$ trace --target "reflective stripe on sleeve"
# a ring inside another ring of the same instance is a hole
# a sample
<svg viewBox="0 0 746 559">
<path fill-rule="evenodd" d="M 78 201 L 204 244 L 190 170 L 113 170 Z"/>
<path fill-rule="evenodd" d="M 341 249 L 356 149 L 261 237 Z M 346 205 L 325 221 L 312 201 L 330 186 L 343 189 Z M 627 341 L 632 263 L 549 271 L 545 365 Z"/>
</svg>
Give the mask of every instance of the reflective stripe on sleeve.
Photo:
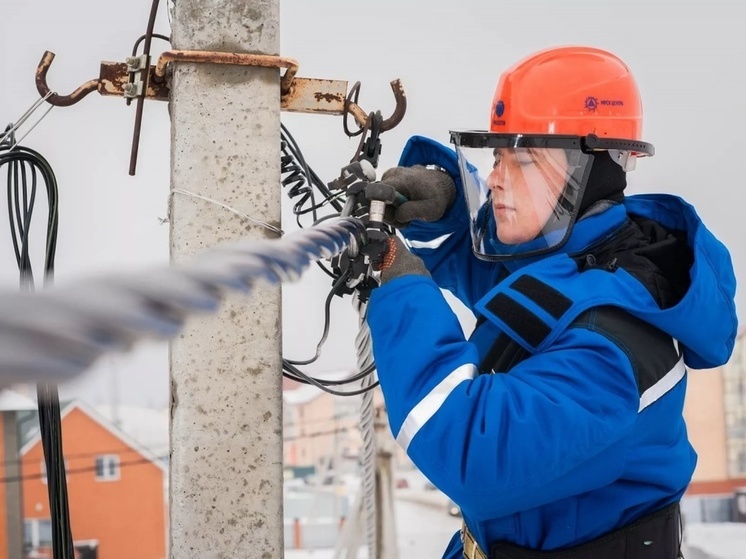
<svg viewBox="0 0 746 559">
<path fill-rule="evenodd" d="M 406 239 L 406 243 L 410 248 L 421 249 L 425 248 L 428 249 L 436 249 L 440 247 L 442 243 L 446 241 L 453 233 L 448 233 L 436 238 L 429 241 L 419 241 Z"/>
<path fill-rule="evenodd" d="M 652 386 L 643 392 L 640 398 L 638 413 L 659 399 L 673 388 L 682 380 L 686 373 L 686 368 L 682 357 L 673 368 Z"/>
<path fill-rule="evenodd" d="M 396 438 L 399 445 L 406 450 L 417 433 L 432 416 L 439 410 L 443 403 L 457 385 L 464 381 L 474 379 L 478 372 L 475 364 L 465 364 L 453 371 L 428 393 L 408 414 Z"/>
</svg>

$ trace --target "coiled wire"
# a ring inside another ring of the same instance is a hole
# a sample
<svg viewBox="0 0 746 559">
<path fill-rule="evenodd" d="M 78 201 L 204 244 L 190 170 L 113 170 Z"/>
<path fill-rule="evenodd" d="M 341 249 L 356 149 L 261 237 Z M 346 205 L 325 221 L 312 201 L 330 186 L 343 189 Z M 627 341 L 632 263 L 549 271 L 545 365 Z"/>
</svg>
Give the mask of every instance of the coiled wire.
<svg viewBox="0 0 746 559">
<path fill-rule="evenodd" d="M 294 201 L 293 212 L 296 217 L 296 221 L 299 227 L 304 227 L 299 218 L 304 215 L 311 213 L 314 224 L 318 219 L 318 210 L 328 205 L 338 212 L 342 210 L 343 205 L 314 171 L 310 168 L 293 136 L 283 124 L 281 128 L 281 182 L 289 198 Z M 317 203 L 315 197 L 315 190 L 324 197 L 321 202 Z"/>
</svg>

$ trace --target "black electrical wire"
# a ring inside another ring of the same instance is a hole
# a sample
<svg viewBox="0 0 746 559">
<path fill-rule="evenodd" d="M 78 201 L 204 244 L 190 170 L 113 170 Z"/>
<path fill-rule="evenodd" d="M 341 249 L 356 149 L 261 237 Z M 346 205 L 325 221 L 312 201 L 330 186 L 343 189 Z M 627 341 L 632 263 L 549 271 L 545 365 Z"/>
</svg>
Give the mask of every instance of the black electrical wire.
<svg viewBox="0 0 746 559">
<path fill-rule="evenodd" d="M 149 35 L 146 33 L 138 38 L 134 44 L 132 51 L 132 56 L 137 56 L 137 51 L 141 43 L 149 36 L 152 38 L 156 38 L 164 41 L 170 43 L 170 38 L 166 36 L 161 34 L 153 33 Z"/>
<path fill-rule="evenodd" d="M 56 386 L 51 384 L 38 384 L 37 393 L 42 444 L 45 458 L 52 525 L 53 557 L 63 559 L 74 559 L 75 555 L 69 512 L 69 502 L 67 490 L 67 473 L 65 469 L 62 440 L 60 406 L 59 397 Z"/>
<path fill-rule="evenodd" d="M 56 178 L 50 165 L 38 152 L 22 146 L 15 145 L 15 137 L 12 133 L 5 144 L 0 145 L 0 170 L 7 165 L 7 194 L 9 223 L 14 250 L 20 274 L 20 288 L 28 292 L 34 289 L 34 275 L 30 252 L 30 231 L 34 208 L 41 182 L 47 197 L 49 214 L 47 220 L 44 266 L 45 284 L 53 280 L 58 228 L 58 190 Z M 52 543 L 54 558 L 59 559 L 74 559 L 74 547 L 70 524 L 66 477 L 63 455 L 59 398 L 56 386 L 48 384 L 38 384 L 37 389 L 40 429 L 48 480 L 48 487 L 52 525 Z"/>
<path fill-rule="evenodd" d="M 290 364 L 295 366 L 308 365 L 316 361 L 320 354 L 321 348 L 324 344 L 328 336 L 330 327 L 331 305 L 332 300 L 344 284 L 349 277 L 349 273 L 343 273 L 336 279 L 329 293 L 326 298 L 324 306 L 324 326 L 321 338 L 317 345 L 315 356 L 307 360 L 292 360 L 286 359 L 285 361 Z"/>
<path fill-rule="evenodd" d="M 49 280 L 53 278 L 58 226 L 57 195 L 57 185 L 55 176 L 47 161 L 36 151 L 20 146 L 10 150 L 13 140 L 11 135 L 10 142 L 0 146 L 0 167 L 7 165 L 7 193 L 9 222 L 14 250 L 21 275 L 21 289 L 26 290 L 32 289 L 34 284 L 33 268 L 29 256 L 29 245 L 30 223 L 33 213 L 39 179 L 44 183 L 50 210 L 47 222 L 46 245 L 44 265 L 45 277 Z"/>
<path fill-rule="evenodd" d="M 356 382 L 373 373 L 376 365 L 372 365 L 355 375 L 342 380 L 322 379 L 314 377 L 300 371 L 297 366 L 311 364 L 319 358 L 321 348 L 326 340 L 329 330 L 331 301 L 347 280 L 348 274 L 344 273 L 335 282 L 325 301 L 324 312 L 325 316 L 323 332 L 314 357 L 304 361 L 295 361 L 283 358 L 283 376 L 297 382 L 313 385 L 330 394 L 341 396 L 351 396 L 358 395 L 373 389 L 379 385 L 377 381 L 369 386 L 357 390 L 345 391 L 338 391 L 328 387 L 333 386 L 340 386 Z"/>
<path fill-rule="evenodd" d="M 149 458 L 138 458 L 126 461 L 120 461 L 118 465 L 119 469 L 147 464 L 151 464 L 156 460 L 165 460 L 169 458 L 169 455 L 158 456 L 153 459 Z M 4 477 L 0 479 L 0 484 L 4 484 L 33 479 L 42 479 L 46 476 L 42 473 L 36 474 L 27 474 L 19 476 Z M 73 475 L 97 471 L 97 466 L 85 466 L 77 468 L 71 468 L 66 471 L 67 475 Z M 51 481 L 47 471 L 47 476 L 48 483 Z M 55 553 L 54 558 L 58 557 Z"/>
<path fill-rule="evenodd" d="M 366 387 L 349 391 L 339 391 L 329 388 L 330 381 L 317 379 L 303 372 L 291 365 L 287 365 L 283 364 L 284 369 L 286 366 L 288 371 L 283 373 L 286 377 L 296 381 L 315 386 L 321 390 L 330 394 L 338 396 L 353 396 L 362 394 L 377 387 L 380 383 L 377 381 Z M 372 372 L 375 368 L 371 367 L 366 370 L 365 374 L 361 373 L 356 376 L 361 378 Z M 334 383 L 336 385 L 350 383 L 350 378 Z"/>
<path fill-rule="evenodd" d="M 374 372 L 375 370 L 375 364 L 372 364 L 363 370 L 355 375 L 338 380 L 332 379 L 323 379 L 316 377 L 313 379 L 325 386 L 340 386 L 361 380 L 366 376 Z M 289 365 L 285 376 L 292 379 L 306 384 L 310 384 L 301 377 L 297 378 L 293 378 L 293 375 L 298 376 L 292 371 L 298 368 L 294 366 Z"/>
<path fill-rule="evenodd" d="M 146 63 L 143 67 L 138 70 L 143 83 L 147 86 L 150 69 L 150 52 L 152 40 L 154 36 L 154 28 L 159 2 L 159 0 L 152 0 L 151 8 L 148 21 L 146 32 L 142 37 L 144 41 L 143 50 Z M 129 172 L 131 176 L 135 175 L 140 136 L 144 109 L 145 93 L 143 92 L 137 99 L 135 119 L 130 161 Z M 137 40 L 133 51 L 136 52 L 140 39 Z M 127 98 L 128 107 L 132 98 Z"/>
<path fill-rule="evenodd" d="M 303 227 L 299 217 L 308 213 L 312 213 L 314 222 L 319 221 L 316 211 L 329 204 L 337 213 L 326 217 L 336 217 L 343 207 L 337 196 L 332 193 L 326 185 L 307 163 L 297 143 L 287 128 L 281 124 L 281 184 L 291 200 L 296 200 L 293 210 L 298 226 Z M 321 263 L 317 261 L 317 265 L 324 273 L 333 278 L 337 277 Z M 324 202 L 315 204 L 314 189 L 315 187 L 324 198 Z M 308 200 L 312 200 L 310 207 L 304 207 Z"/>
<path fill-rule="evenodd" d="M 312 213 L 314 222 L 318 219 L 316 211 L 329 204 L 339 213 L 343 206 L 339 199 L 310 167 L 306 161 L 297 143 L 287 128 L 281 123 L 281 168 L 282 184 L 291 200 L 298 198 L 293 210 L 296 216 Z M 315 201 L 314 188 L 322 195 L 323 201 L 317 204 Z M 307 205 L 310 199 L 311 205 Z M 302 226 L 299 221 L 298 226 Z"/>
<path fill-rule="evenodd" d="M 314 224 L 339 216 L 344 207 L 341 198 L 345 193 L 333 193 L 308 164 L 292 134 L 285 126 L 281 124 L 281 183 L 289 198 L 294 201 L 293 210 L 298 226 L 302 228 L 301 216 L 311 214 Z M 322 390 L 335 395 L 346 396 L 361 394 L 378 386 L 377 382 L 368 387 L 349 391 L 340 391 L 329 388 L 331 386 L 340 386 L 356 382 L 373 373 L 375 366 L 373 365 L 352 377 L 340 381 L 317 378 L 303 372 L 297 367 L 311 364 L 317 360 L 329 333 L 331 313 L 330 308 L 334 296 L 341 293 L 348 278 L 348 273 L 334 273 L 317 260 L 318 267 L 335 280 L 324 304 L 324 324 L 322 336 L 317 345 L 314 357 L 304 361 L 283 359 L 283 376 L 301 383 L 314 385 Z M 319 218 L 317 211 L 328 205 L 337 212 Z M 359 83 L 356 89 L 354 86 L 349 98 L 356 100 L 359 92 Z M 322 200 L 317 203 L 316 198 L 317 192 Z"/>
</svg>

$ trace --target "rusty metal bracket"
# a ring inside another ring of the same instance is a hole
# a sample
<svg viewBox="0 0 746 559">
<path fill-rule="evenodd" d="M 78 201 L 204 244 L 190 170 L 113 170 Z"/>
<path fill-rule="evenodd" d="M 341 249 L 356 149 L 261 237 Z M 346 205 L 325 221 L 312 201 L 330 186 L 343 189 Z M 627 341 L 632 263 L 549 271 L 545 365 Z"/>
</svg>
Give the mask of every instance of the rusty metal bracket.
<svg viewBox="0 0 746 559">
<path fill-rule="evenodd" d="M 217 53 L 202 51 L 166 51 L 160 55 L 156 65 L 149 67 L 149 79 L 143 80 L 148 86 L 143 92 L 146 99 L 168 101 L 170 89 L 165 79 L 167 64 L 174 61 L 248 65 L 268 67 L 288 68 L 281 78 L 281 108 L 286 111 L 342 115 L 347 111 L 353 116 L 360 127 L 364 127 L 369 115 L 355 103 L 349 102 L 345 108 L 345 97 L 348 85 L 346 81 L 296 77 L 298 62 L 291 58 L 239 53 Z M 36 70 L 36 86 L 41 96 L 46 98 L 47 102 L 56 106 L 71 106 L 93 91 L 98 91 L 100 95 L 126 97 L 130 80 L 131 64 L 119 62 L 103 61 L 100 66 L 99 78 L 85 83 L 69 95 L 60 95 L 52 92 L 47 84 L 47 74 L 56 54 L 46 50 Z M 382 124 L 382 131 L 390 130 L 401 121 L 406 110 L 406 97 L 401 83 L 398 79 L 390 82 L 396 103 L 394 111 Z"/>
<path fill-rule="evenodd" d="M 72 106 L 94 90 L 105 96 L 114 95 L 128 99 L 137 98 L 139 103 L 144 99 L 168 101 L 170 92 L 166 77 L 168 63 L 175 62 L 223 64 L 278 68 L 287 68 L 280 80 L 281 98 L 281 109 L 286 111 L 322 114 L 351 115 L 361 129 L 366 127 L 370 115 L 346 96 L 348 86 L 346 81 L 296 77 L 299 65 L 295 59 L 285 57 L 243 53 L 171 50 L 161 53 L 156 64 L 147 66 L 147 78 L 145 74 L 147 63 L 130 56 L 125 63 L 105 61 L 101 63 L 99 78 L 87 82 L 68 95 L 59 95 L 51 91 L 47 84 L 47 74 L 56 54 L 49 51 L 45 52 L 36 70 L 36 86 L 40 94 L 49 103 L 56 106 Z M 380 132 L 389 130 L 401 122 L 406 110 L 406 97 L 399 79 L 390 82 L 396 104 L 393 113 L 381 123 Z M 130 79 L 133 72 L 142 72 L 136 81 Z"/>
<path fill-rule="evenodd" d="M 267 67 L 288 68 L 281 79 L 281 94 L 285 95 L 289 92 L 298 69 L 298 62 L 292 58 L 244 53 L 234 53 L 203 51 L 174 50 L 161 53 L 156 65 L 154 79 L 161 82 L 165 77 L 167 64 L 171 62 L 209 63 L 218 64 Z"/>
<path fill-rule="evenodd" d="M 98 82 L 98 93 L 104 96 L 111 96 L 126 97 L 130 82 L 130 64 L 118 62 L 102 61 L 100 67 L 100 72 Z M 154 79 L 155 66 L 150 66 L 148 79 L 144 81 L 148 85 L 144 91 L 144 95 L 146 99 L 162 101 L 168 101 L 170 90 L 167 84 L 164 82 L 157 83 Z"/>
</svg>

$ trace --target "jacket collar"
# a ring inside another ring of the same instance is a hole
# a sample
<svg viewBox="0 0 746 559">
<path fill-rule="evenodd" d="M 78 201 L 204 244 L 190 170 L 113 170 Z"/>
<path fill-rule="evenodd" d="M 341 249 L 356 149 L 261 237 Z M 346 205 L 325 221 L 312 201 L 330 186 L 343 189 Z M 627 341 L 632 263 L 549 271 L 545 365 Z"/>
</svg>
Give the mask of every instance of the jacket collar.
<svg viewBox="0 0 746 559">
<path fill-rule="evenodd" d="M 574 224 L 572 232 L 567 242 L 561 247 L 549 254 L 538 255 L 533 257 L 521 258 L 504 261 L 504 265 L 511 273 L 537 261 L 561 254 L 572 255 L 585 253 L 595 245 L 602 242 L 617 231 L 627 221 L 627 213 L 623 204 L 615 204 L 604 211 L 579 220 Z"/>
</svg>

